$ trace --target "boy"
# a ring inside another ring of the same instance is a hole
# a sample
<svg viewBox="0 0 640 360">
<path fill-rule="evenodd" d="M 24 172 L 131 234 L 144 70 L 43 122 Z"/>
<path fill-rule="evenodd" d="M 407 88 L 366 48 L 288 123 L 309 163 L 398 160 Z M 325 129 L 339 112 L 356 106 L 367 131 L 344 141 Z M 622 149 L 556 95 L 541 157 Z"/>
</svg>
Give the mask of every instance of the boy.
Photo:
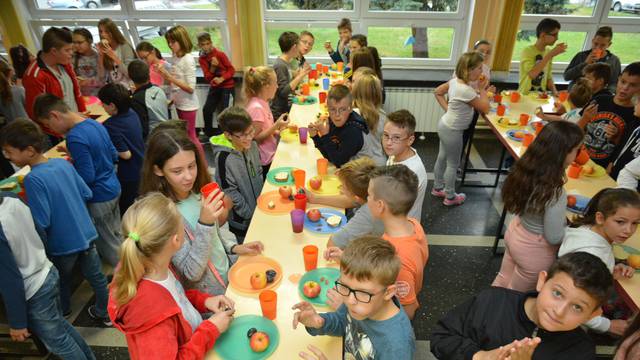
<svg viewBox="0 0 640 360">
<path fill-rule="evenodd" d="M 60 310 L 59 289 L 58 285 L 59 277 L 58 272 L 46 256 L 42 239 L 37 231 L 28 207 L 12 193 L 4 192 L 0 194 L 0 269 L 3 275 L 0 279 L 0 293 L 4 301 L 12 340 L 17 341 L 24 341 L 30 336 L 29 329 L 44 343 L 48 350 L 63 359 L 96 359 L 87 344 L 77 332 L 67 321 Z"/>
<path fill-rule="evenodd" d="M 624 70 L 618 80 L 615 96 L 600 96 L 594 99 L 593 104 L 586 107 L 578 124 L 585 130 L 585 137 L 584 144 L 591 158 L 594 162 L 610 171 L 611 176 L 615 179 L 618 173 L 635 155 L 635 143 L 638 138 L 637 133 L 633 135 L 634 131 L 638 126 L 638 120 L 634 115 L 634 107 L 632 101 L 633 96 L 640 93 L 640 61 L 628 65 Z M 610 165 L 615 161 L 617 165 L 615 171 L 611 171 Z"/>
<path fill-rule="evenodd" d="M 584 78 L 580 78 L 574 82 L 574 84 L 569 93 L 568 103 L 569 107 L 568 111 L 564 108 L 563 104 L 558 101 L 554 103 L 555 109 L 558 114 L 552 114 L 544 113 L 541 107 L 536 108 L 536 116 L 547 121 L 568 121 L 573 123 L 577 123 L 580 121 L 583 108 L 587 105 L 592 98 L 592 87 L 590 81 Z"/>
<path fill-rule="evenodd" d="M 278 119 L 282 113 L 288 113 L 291 107 L 290 95 L 294 93 L 298 86 L 303 80 L 310 70 L 310 65 L 306 63 L 296 71 L 293 71 L 292 63 L 299 55 L 299 51 L 298 46 L 299 38 L 297 34 L 290 31 L 286 31 L 281 34 L 278 41 L 282 53 L 275 61 L 273 67 L 276 74 L 277 82 L 277 89 L 274 97 L 271 103 L 271 109 L 274 119 Z"/>
<path fill-rule="evenodd" d="M 87 201 L 87 205 L 99 236 L 96 242 L 96 247 L 102 259 L 115 268 L 118 262 L 118 255 L 121 238 L 120 233 L 121 226 L 118 200 L 121 189 L 115 171 L 115 164 L 118 158 L 118 154 L 110 139 L 106 129 L 96 121 L 71 110 L 60 98 L 50 94 L 44 94 L 37 97 L 34 108 L 36 120 L 57 132 L 66 135 L 66 149 L 73 160 L 73 164 L 79 175 L 90 188 L 92 195 Z"/>
<path fill-rule="evenodd" d="M 107 280 L 101 270 L 101 264 L 93 242 L 98 237 L 85 203 L 92 195 L 91 190 L 68 162 L 62 159 L 49 159 L 44 156 L 46 140 L 36 124 L 29 120 L 17 120 L 4 127 L 0 143 L 4 152 L 13 163 L 20 167 L 30 165 L 31 171 L 24 177 L 24 187 L 35 224 L 46 232 L 46 252 L 60 274 L 60 295 L 62 312 L 66 316 L 71 313 L 70 304 L 72 276 L 75 264 L 79 262 L 82 274 L 92 287 L 96 295 L 96 304 L 89 307 L 88 312 L 91 317 L 101 321 L 107 326 L 111 326 L 106 307 L 108 299 Z M 54 125 L 53 130 L 59 130 Z"/>
<path fill-rule="evenodd" d="M 217 167 L 216 180 L 222 189 L 233 201 L 232 213 L 229 219 L 229 227 L 231 232 L 236 235 L 240 244 L 242 244 L 257 204 L 257 200 L 263 186 L 262 168 L 257 143 L 253 141 L 254 129 L 251 118 L 244 109 L 234 106 L 223 111 L 219 116 L 220 126 L 225 134 L 213 137 L 212 143 L 215 160 Z"/>
<path fill-rule="evenodd" d="M 312 50 L 314 45 L 315 39 L 313 34 L 306 30 L 300 32 L 298 45 L 299 51 L 299 55 L 297 58 L 298 62 L 297 67 L 303 67 L 306 62 L 305 55 L 309 54 Z"/>
<path fill-rule="evenodd" d="M 575 81 L 581 77 L 583 73 L 583 69 L 588 65 L 599 63 L 607 63 L 610 67 L 610 79 L 612 80 L 609 84 L 609 91 L 615 91 L 617 80 L 620 74 L 621 68 L 621 64 L 619 58 L 608 50 L 612 43 L 613 32 L 611 27 L 604 26 L 599 28 L 592 39 L 592 48 L 578 53 L 574 56 L 570 63 L 564 72 L 564 80 L 570 80 L 569 89 L 573 87 Z"/>
<path fill-rule="evenodd" d="M 35 119 L 34 103 L 37 96 L 47 93 L 52 94 L 62 99 L 73 112 L 82 112 L 86 111 L 85 105 L 76 76 L 71 63 L 73 58 L 72 32 L 65 28 L 50 27 L 42 36 L 42 50 L 28 67 L 23 77 L 23 85 L 25 89 L 25 108 L 30 119 Z M 63 136 L 44 125 L 43 131 L 54 138 L 56 144 Z"/>
<path fill-rule="evenodd" d="M 111 140 L 117 151 L 119 159 L 117 170 L 117 176 L 121 186 L 121 193 L 119 201 L 120 214 L 123 215 L 138 195 L 145 146 L 142 133 L 141 123 L 135 111 L 130 108 L 130 97 L 129 92 L 122 84 L 110 83 L 99 89 L 98 96 L 106 112 L 112 116 L 102 123 L 107 130 Z"/>
<path fill-rule="evenodd" d="M 150 82 L 149 67 L 147 63 L 141 60 L 135 59 L 128 66 L 128 73 L 130 78 L 134 84 L 134 90 L 131 99 L 131 107 L 137 114 L 140 120 L 142 126 L 143 140 L 147 139 L 149 133 L 161 122 L 169 119 L 167 98 L 163 89 L 155 85 Z"/>
<path fill-rule="evenodd" d="M 415 117 L 407 110 L 402 109 L 388 114 L 384 127 L 382 138 L 383 149 L 388 157 L 387 165 L 393 165 L 400 164 L 405 165 L 417 175 L 418 179 L 418 190 L 416 200 L 410 210 L 408 216 L 420 221 L 425 193 L 428 181 L 427 174 L 424 164 L 416 150 L 411 147 L 415 139 L 414 135 L 416 124 Z"/>
<path fill-rule="evenodd" d="M 213 46 L 209 32 L 203 32 L 197 35 L 198 45 L 201 50 L 199 58 L 199 63 L 205 78 L 210 86 L 207 98 L 203 108 L 204 131 L 207 138 L 221 133 L 220 130 L 213 128 L 213 117 L 215 112 L 219 113 L 230 106 L 230 99 L 234 90 L 234 79 L 235 69 L 224 52 L 221 51 Z"/>
<path fill-rule="evenodd" d="M 415 340 L 411 324 L 395 296 L 395 283 L 401 264 L 392 245 L 379 238 L 370 236 L 353 240 L 346 249 L 340 260 L 340 277 L 335 283 L 334 289 L 340 296 L 343 302 L 336 312 L 318 314 L 310 303 L 302 302 L 294 305 L 293 309 L 298 310 L 294 315 L 293 328 L 297 327 L 298 323 L 303 324 L 311 335 L 343 336 L 343 359 L 412 359 L 415 351 Z M 318 356 L 323 355 L 314 348 Z"/>
<path fill-rule="evenodd" d="M 431 336 L 431 351 L 439 359 L 503 359 L 498 354 L 511 355 L 511 358 L 540 360 L 552 359 L 556 360 L 595 359 L 595 346 L 580 325 L 601 314 L 601 306 L 608 297 L 613 285 L 612 277 L 605 265 L 599 258 L 587 253 L 577 252 L 560 257 L 547 272 L 540 272 L 536 288 L 538 292 L 522 293 L 512 290 L 494 287 L 483 291 L 470 300 L 452 310 L 439 321 Z"/>
<path fill-rule="evenodd" d="M 545 18 L 537 25 L 536 32 L 537 40 L 535 44 L 526 47 L 522 50 L 520 63 L 519 76 L 519 86 L 518 91 L 526 95 L 531 91 L 552 91 L 553 95 L 557 97 L 557 92 L 552 75 L 552 59 L 556 56 L 566 51 L 567 45 L 562 42 L 549 50 L 545 47 L 553 45 L 556 42 L 561 26 L 559 22 L 553 19 Z"/>
<path fill-rule="evenodd" d="M 611 77 L 611 67 L 606 63 L 597 62 L 586 66 L 583 69 L 583 77 L 590 82 L 592 92 L 592 96 L 594 99 L 600 96 L 612 96 L 613 94 L 609 89 L 609 85 L 617 86 L 617 77 L 615 82 L 611 83 L 610 81 Z"/>
<path fill-rule="evenodd" d="M 309 125 L 309 134 L 313 140 L 316 148 L 322 153 L 322 155 L 338 168 L 350 160 L 358 157 L 365 156 L 373 157 L 373 151 L 363 139 L 369 132 L 367 125 L 363 118 L 356 112 L 352 108 L 352 96 L 347 86 L 343 85 L 335 85 L 329 90 L 327 104 L 330 121 L 320 118 L 315 122 Z"/>
<path fill-rule="evenodd" d="M 339 34 L 339 39 L 337 43 L 337 52 L 332 48 L 330 40 L 325 42 L 324 46 L 332 60 L 336 63 L 342 62 L 346 65 L 349 61 L 350 55 L 349 42 L 351 38 L 352 34 L 352 25 L 350 19 L 346 18 L 342 18 L 337 27 Z"/>
</svg>

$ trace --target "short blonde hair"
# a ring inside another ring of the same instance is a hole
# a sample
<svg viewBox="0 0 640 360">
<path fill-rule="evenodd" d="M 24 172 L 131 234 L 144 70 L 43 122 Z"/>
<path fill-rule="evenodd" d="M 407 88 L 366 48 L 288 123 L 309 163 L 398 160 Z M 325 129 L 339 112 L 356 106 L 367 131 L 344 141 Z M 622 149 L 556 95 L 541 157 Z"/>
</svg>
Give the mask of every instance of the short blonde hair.
<svg viewBox="0 0 640 360">
<path fill-rule="evenodd" d="M 470 81 L 469 80 L 469 75 L 470 71 L 479 65 L 483 63 L 484 59 L 479 53 L 474 51 L 472 52 L 468 52 L 463 54 L 458 61 L 456 66 L 455 73 L 457 78 L 466 82 Z"/>
<path fill-rule="evenodd" d="M 374 281 L 386 287 L 395 284 L 401 265 L 400 260 L 393 245 L 387 241 L 383 240 L 379 237 L 367 235 L 362 237 L 352 240 L 346 247 L 340 261 L 340 269 L 342 274 L 355 278 L 358 281 Z"/>
<path fill-rule="evenodd" d="M 371 174 L 377 168 L 375 163 L 370 157 L 362 157 L 350 161 L 345 164 L 338 170 L 336 174 L 343 185 L 346 186 L 349 191 L 362 199 L 367 199 L 368 195 L 368 187 Z"/>
<path fill-rule="evenodd" d="M 276 76 L 275 72 L 272 67 L 262 66 L 255 67 L 250 67 L 244 70 L 243 88 L 243 92 L 247 100 L 251 99 L 250 98 L 258 96 L 262 88 L 270 84 L 272 80 Z"/>
<path fill-rule="evenodd" d="M 193 48 L 193 44 L 191 40 L 188 32 L 186 28 L 180 24 L 169 29 L 165 34 L 165 39 L 169 42 L 175 41 L 180 45 L 180 49 L 181 53 L 176 54 L 181 57 L 188 53 L 192 52 Z"/>
</svg>

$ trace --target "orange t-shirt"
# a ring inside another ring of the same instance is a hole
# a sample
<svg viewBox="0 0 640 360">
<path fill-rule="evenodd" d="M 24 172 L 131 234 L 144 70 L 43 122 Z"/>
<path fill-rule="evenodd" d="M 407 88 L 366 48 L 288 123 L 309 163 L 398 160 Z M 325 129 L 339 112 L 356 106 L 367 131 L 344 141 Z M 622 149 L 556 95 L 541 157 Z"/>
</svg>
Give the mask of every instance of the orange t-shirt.
<svg viewBox="0 0 640 360">
<path fill-rule="evenodd" d="M 410 218 L 408 219 L 414 226 L 414 234 L 402 237 L 391 237 L 384 233 L 382 238 L 390 242 L 395 248 L 401 261 L 401 268 L 397 280 L 399 286 L 405 286 L 409 289 L 407 295 L 399 298 L 402 305 L 417 303 L 417 295 L 421 289 L 423 281 L 423 272 L 428 260 L 428 245 L 425 233 L 420 223 L 416 219 Z"/>
</svg>

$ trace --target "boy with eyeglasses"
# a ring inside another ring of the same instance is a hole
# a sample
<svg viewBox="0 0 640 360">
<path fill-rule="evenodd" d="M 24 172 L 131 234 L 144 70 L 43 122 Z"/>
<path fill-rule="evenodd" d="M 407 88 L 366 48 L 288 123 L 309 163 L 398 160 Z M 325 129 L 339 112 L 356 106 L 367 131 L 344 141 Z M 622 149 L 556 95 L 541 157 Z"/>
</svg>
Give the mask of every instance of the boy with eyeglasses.
<svg viewBox="0 0 640 360">
<path fill-rule="evenodd" d="M 294 330 L 299 323 L 304 325 L 308 333 L 315 336 L 320 335 L 339 336 L 343 337 L 343 359 L 413 359 L 415 350 L 415 340 L 411 324 L 395 295 L 396 291 L 396 281 L 401 265 L 393 245 L 377 237 L 367 236 L 352 241 L 346 248 L 340 260 L 340 277 L 335 283 L 335 290 L 341 297 L 344 303 L 334 312 L 319 314 L 309 302 L 302 302 L 293 306 L 293 310 L 298 310 L 294 315 L 293 325 Z M 309 346 L 309 350 L 319 359 L 325 359 L 324 355 L 317 347 Z M 303 352 L 298 354 L 305 359 L 311 356 Z"/>
<path fill-rule="evenodd" d="M 215 174 L 216 180 L 221 188 L 233 201 L 232 211 L 228 219 L 230 231 L 235 234 L 239 244 L 243 243 L 252 217 L 257 205 L 257 199 L 263 187 L 262 167 L 260 161 L 260 156 L 257 144 L 253 139 L 254 135 L 254 129 L 250 115 L 241 107 L 234 106 L 226 109 L 219 116 L 219 124 L 224 133 L 220 135 L 212 137 L 213 152 L 217 170 Z"/>
<path fill-rule="evenodd" d="M 549 18 L 545 18 L 539 22 L 536 28 L 536 32 L 537 40 L 535 44 L 526 47 L 522 50 L 520 62 L 519 77 L 519 86 L 518 91 L 526 95 L 532 91 L 552 91 L 553 95 L 557 97 L 557 90 L 554 83 L 552 75 L 552 62 L 553 58 L 565 52 L 567 48 L 566 43 L 560 43 L 551 49 L 547 49 L 547 46 L 551 46 L 557 41 L 561 26 L 557 20 Z"/>
</svg>

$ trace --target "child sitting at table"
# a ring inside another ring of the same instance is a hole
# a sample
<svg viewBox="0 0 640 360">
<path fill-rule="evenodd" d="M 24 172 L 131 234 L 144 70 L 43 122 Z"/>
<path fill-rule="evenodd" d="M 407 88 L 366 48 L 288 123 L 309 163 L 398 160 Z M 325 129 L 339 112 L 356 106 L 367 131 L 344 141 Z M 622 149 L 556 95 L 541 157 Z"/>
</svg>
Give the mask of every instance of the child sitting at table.
<svg viewBox="0 0 640 360">
<path fill-rule="evenodd" d="M 298 44 L 299 40 L 298 34 L 290 31 L 286 31 L 281 34 L 278 40 L 278 43 L 282 53 L 275 61 L 273 67 L 276 74 L 277 82 L 277 89 L 274 97 L 271 103 L 271 109 L 274 118 L 278 118 L 284 113 L 288 113 L 291 107 L 291 97 L 310 70 L 309 63 L 293 72 L 292 63 L 299 54 Z"/>
<path fill-rule="evenodd" d="M 411 324 L 395 295 L 396 291 L 396 279 L 400 270 L 401 264 L 394 248 L 390 243 L 377 237 L 367 236 L 352 241 L 346 248 L 340 260 L 340 276 L 333 287 L 344 303 L 334 312 L 318 314 L 313 306 L 308 302 L 302 302 L 294 305 L 293 309 L 298 311 L 294 314 L 293 329 L 299 324 L 304 325 L 308 333 L 314 336 L 325 335 L 343 337 L 343 353 L 345 359 L 413 359 L 415 348 L 415 340 Z M 323 360 L 324 356 L 320 350 L 312 346 L 308 348 Z"/>
<path fill-rule="evenodd" d="M 337 27 L 339 36 L 335 52 L 331 44 L 331 42 L 327 40 L 324 45 L 324 46 L 332 60 L 336 63 L 341 62 L 345 64 L 349 62 L 350 54 L 349 42 L 351 38 L 352 34 L 352 25 L 350 19 L 346 18 L 342 18 Z"/>
<path fill-rule="evenodd" d="M 123 217 L 123 230 L 127 235 L 122 244 L 121 254 L 122 260 L 115 273 L 109 296 L 109 315 L 118 330 L 125 334 L 129 353 L 132 359 L 152 358 L 156 359 L 203 358 L 214 345 L 218 337 L 227 330 L 233 319 L 234 302 L 223 295 L 215 296 L 196 290 L 185 290 L 177 279 L 171 266 L 172 259 L 183 243 L 183 224 L 180 213 L 172 200 L 154 191 L 132 205 Z M 203 321 L 201 313 L 213 312 L 212 316 Z"/>
<path fill-rule="evenodd" d="M 260 164 L 260 156 L 257 143 L 253 139 L 255 131 L 249 114 L 243 109 L 239 107 L 231 107 L 222 112 L 219 116 L 219 124 L 224 134 L 212 137 L 213 152 L 216 166 L 216 180 L 222 189 L 233 201 L 233 206 L 229 220 L 229 230 L 237 236 L 238 242 L 242 244 L 257 205 L 257 200 L 263 186 L 262 168 Z"/>
<path fill-rule="evenodd" d="M 583 69 L 583 77 L 588 80 L 591 86 L 592 94 L 592 98 L 596 98 L 600 96 L 611 96 L 614 94 L 609 90 L 609 86 L 611 77 L 611 70 L 610 66 L 606 63 L 597 62 L 586 66 Z"/>
<path fill-rule="evenodd" d="M 640 196 L 635 190 L 625 189 L 614 189 L 610 188 L 599 191 L 590 201 L 583 215 L 574 216 L 570 227 L 566 232 L 558 253 L 559 256 L 574 252 L 586 252 L 598 257 L 603 261 L 615 279 L 631 278 L 636 270 L 631 267 L 622 263 L 615 264 L 615 260 L 612 245 L 623 243 L 633 235 L 640 220 Z M 628 323 L 624 320 L 610 320 L 602 316 L 598 316 L 587 323 L 586 326 L 600 333 L 607 332 L 620 336 L 624 333 Z"/>
<path fill-rule="evenodd" d="M 634 160 L 640 155 L 638 152 L 638 146 L 640 146 L 640 83 L 638 89 L 638 94 L 632 98 L 632 104 L 635 102 L 633 109 L 634 120 L 627 129 L 628 133 L 624 139 L 626 140 L 623 146 L 619 149 L 616 157 L 612 164 L 610 175 L 613 179 L 617 179 L 620 172 L 625 166 Z M 640 67 L 640 61 L 638 64 Z"/>
<path fill-rule="evenodd" d="M 312 50 L 315 42 L 315 38 L 313 34 L 306 30 L 300 31 L 299 38 L 298 46 L 299 52 L 299 56 L 295 59 L 297 59 L 298 63 L 292 65 L 297 65 L 296 68 L 303 67 L 306 62 L 305 55 L 308 55 Z"/>
<path fill-rule="evenodd" d="M 550 121 L 568 121 L 573 123 L 577 123 L 580 121 L 583 108 L 587 105 L 592 98 L 592 92 L 589 80 L 581 78 L 574 82 L 574 84 L 569 93 L 569 96 L 567 100 L 568 109 L 561 103 L 559 99 L 556 99 L 554 105 L 554 110 L 556 110 L 556 114 L 552 114 L 544 113 L 540 107 L 536 109 L 536 115 L 543 120 Z"/>
<path fill-rule="evenodd" d="M 149 81 L 150 77 L 149 66 L 144 62 L 140 60 L 133 60 L 128 67 L 128 74 L 134 84 L 134 89 L 131 98 L 131 107 L 137 114 L 141 121 L 143 134 L 143 139 L 146 140 L 150 131 L 154 129 L 160 122 L 167 121 L 169 118 L 167 97 L 163 89 Z"/>
<path fill-rule="evenodd" d="M 630 161 L 629 160 L 623 168 L 621 163 L 618 167 L 618 159 L 614 165 L 614 171 L 620 169 L 618 173 L 617 180 L 619 187 L 623 187 L 633 189 L 639 189 L 638 185 L 638 181 L 640 178 L 640 157 L 637 157 Z M 634 115 L 640 119 L 640 96 L 635 98 L 636 103 L 634 107 Z M 637 136 L 637 129 L 632 134 Z M 625 146 L 625 150 L 629 149 Z"/>
<path fill-rule="evenodd" d="M 381 138 L 386 118 L 386 114 L 382 108 L 382 89 L 380 79 L 375 75 L 364 74 L 358 77 L 358 81 L 353 83 L 352 90 L 354 110 L 360 114 L 367 124 L 369 131 L 364 140 L 367 144 L 365 147 L 371 148 L 371 157 L 379 167 L 386 164 L 387 158 L 382 148 Z"/>
<path fill-rule="evenodd" d="M 539 273 L 535 292 L 524 293 L 506 289 L 493 287 L 482 291 L 471 299 L 453 309 L 438 322 L 431 335 L 431 351 L 439 359 L 506 359 L 559 360 L 596 359 L 595 345 L 589 336 L 581 329 L 580 325 L 601 314 L 601 306 L 608 298 L 613 288 L 613 279 L 603 262 L 592 254 L 578 252 L 565 255 L 556 260 L 549 269 Z"/>
</svg>

